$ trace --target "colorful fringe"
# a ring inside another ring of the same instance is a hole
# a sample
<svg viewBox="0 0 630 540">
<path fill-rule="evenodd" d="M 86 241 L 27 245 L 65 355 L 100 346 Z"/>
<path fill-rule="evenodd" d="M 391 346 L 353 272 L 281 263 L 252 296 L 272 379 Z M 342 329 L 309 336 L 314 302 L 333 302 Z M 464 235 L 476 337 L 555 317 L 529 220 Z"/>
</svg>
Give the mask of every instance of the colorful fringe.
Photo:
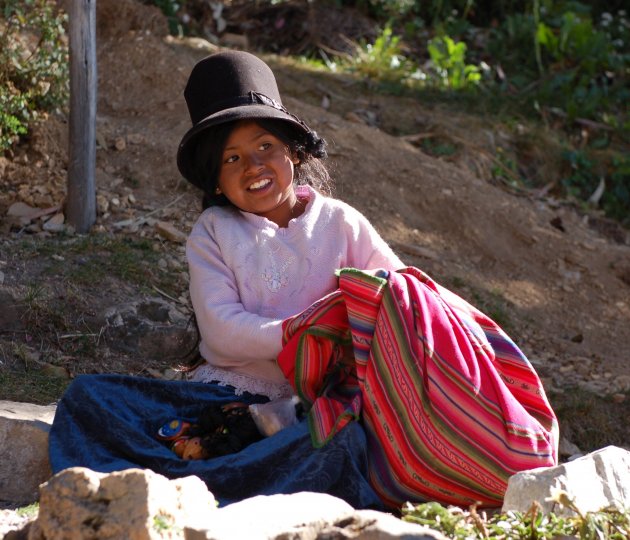
<svg viewBox="0 0 630 540">
<path fill-rule="evenodd" d="M 393 509 L 405 502 L 437 501 L 447 504 L 497 506 L 502 502 L 509 477 L 515 472 L 557 464 L 557 422 L 539 379 L 526 357 L 495 322 L 412 266 L 384 278 L 352 269 L 339 271 L 339 289 L 283 323 L 284 347 L 277 362 L 306 405 L 310 406 L 309 425 L 314 446 L 321 447 L 351 420 L 362 420 L 368 438 L 370 483 L 385 503 Z"/>
</svg>

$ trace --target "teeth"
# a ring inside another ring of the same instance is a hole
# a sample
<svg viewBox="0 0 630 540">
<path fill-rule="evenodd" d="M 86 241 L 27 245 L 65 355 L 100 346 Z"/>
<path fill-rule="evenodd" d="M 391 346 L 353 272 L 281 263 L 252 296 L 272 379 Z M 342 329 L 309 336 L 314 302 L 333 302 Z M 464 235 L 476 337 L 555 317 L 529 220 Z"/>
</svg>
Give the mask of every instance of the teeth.
<svg viewBox="0 0 630 540">
<path fill-rule="evenodd" d="M 258 181 L 251 185 L 250 185 L 248 189 L 251 190 L 259 189 L 269 184 L 272 181 L 269 179 L 265 179 Z"/>
</svg>

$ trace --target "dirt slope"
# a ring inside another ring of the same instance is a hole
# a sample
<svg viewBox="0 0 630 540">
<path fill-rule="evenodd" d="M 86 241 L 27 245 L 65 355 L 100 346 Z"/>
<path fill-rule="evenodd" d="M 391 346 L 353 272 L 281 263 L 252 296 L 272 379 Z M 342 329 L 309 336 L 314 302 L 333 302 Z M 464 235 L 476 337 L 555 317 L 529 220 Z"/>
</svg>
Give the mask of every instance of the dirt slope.
<svg viewBox="0 0 630 540">
<path fill-rule="evenodd" d="M 490 181 L 491 162 L 483 150 L 488 141 L 503 137 L 481 119 L 401 98 L 366 93 L 360 85 L 338 77 L 308 72 L 279 57 L 266 57 L 275 69 L 286 104 L 329 140 L 336 195 L 360 209 L 409 264 L 422 268 L 438 281 L 463 296 L 499 321 L 535 364 L 551 393 L 558 396 L 574 385 L 606 397 L 608 415 L 623 434 L 630 424 L 630 397 L 630 247 L 623 232 L 615 240 L 594 230 L 591 220 L 569 206 L 547 198 L 509 190 Z M 165 21 L 157 10 L 131 0 L 98 2 L 99 72 L 97 175 L 100 211 L 96 231 L 153 239 L 157 236 L 150 222 L 129 227 L 119 223 L 151 214 L 186 233 L 198 214 L 198 194 L 179 178 L 174 159 L 178 142 L 189 125 L 181 90 L 195 61 L 209 53 L 208 45 L 198 40 L 179 41 L 168 37 Z M 0 219 L 4 218 L 0 252 L 5 290 L 22 299 L 33 280 L 47 279 L 36 268 L 46 262 L 33 255 L 26 264 L 15 256 L 28 233 L 19 233 L 5 212 L 18 199 L 43 209 L 63 201 L 66 160 L 65 118 L 52 116 L 14 156 L 0 161 L 4 187 L 0 195 Z M 467 140 L 457 159 L 435 158 L 403 138 L 385 132 L 448 134 L 454 140 Z M 99 282 L 76 291 L 95 312 L 125 297 L 147 295 L 146 289 L 125 287 L 118 281 Z M 63 365 L 72 374 L 92 369 L 139 372 L 148 359 L 123 359 L 108 352 L 96 360 L 83 358 L 80 366 L 53 354 L 51 362 Z M 185 304 L 185 270 L 182 266 L 182 245 L 161 240 L 159 248 L 167 261 L 161 272 L 174 272 L 181 277 L 181 304 Z M 73 253 L 58 253 L 70 266 Z M 6 361 L 10 348 L 6 340 L 2 351 Z M 626 435 L 613 441 L 630 445 Z M 64 283 L 65 297 L 72 284 Z"/>
</svg>

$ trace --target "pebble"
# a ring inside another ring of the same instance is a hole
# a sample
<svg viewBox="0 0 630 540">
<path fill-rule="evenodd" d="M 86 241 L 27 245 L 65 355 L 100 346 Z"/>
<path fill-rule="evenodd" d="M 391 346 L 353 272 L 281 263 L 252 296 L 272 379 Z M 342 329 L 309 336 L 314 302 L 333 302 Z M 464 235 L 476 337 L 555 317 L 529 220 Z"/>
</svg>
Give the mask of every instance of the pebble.
<svg viewBox="0 0 630 540">
<path fill-rule="evenodd" d="M 64 230 L 64 224 L 65 218 L 62 213 L 58 213 L 53 216 L 43 224 L 43 230 L 49 232 L 60 232 Z"/>
<path fill-rule="evenodd" d="M 184 233 L 178 230 L 175 226 L 170 223 L 162 221 L 158 221 L 155 223 L 155 227 L 159 235 L 168 240 L 175 242 L 182 243 L 186 241 L 187 237 Z"/>
</svg>

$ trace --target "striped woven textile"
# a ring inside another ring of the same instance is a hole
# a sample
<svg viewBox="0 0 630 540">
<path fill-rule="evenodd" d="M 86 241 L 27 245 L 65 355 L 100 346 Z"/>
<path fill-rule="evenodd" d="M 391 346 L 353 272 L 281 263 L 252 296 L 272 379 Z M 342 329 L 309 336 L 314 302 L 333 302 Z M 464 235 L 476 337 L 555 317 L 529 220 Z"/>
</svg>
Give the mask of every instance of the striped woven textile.
<svg viewBox="0 0 630 540">
<path fill-rule="evenodd" d="M 394 508 L 405 502 L 437 501 L 445 504 L 495 506 L 501 505 L 509 476 L 519 471 L 557 464 L 558 424 L 536 372 L 521 351 L 494 321 L 419 270 L 412 267 L 382 277 L 348 268 L 339 272 L 339 289 L 283 323 L 283 349 L 277 362 L 309 410 L 308 420 L 314 446 L 322 446 L 351 420 L 362 421 L 368 439 L 369 481 L 387 506 Z"/>
</svg>

